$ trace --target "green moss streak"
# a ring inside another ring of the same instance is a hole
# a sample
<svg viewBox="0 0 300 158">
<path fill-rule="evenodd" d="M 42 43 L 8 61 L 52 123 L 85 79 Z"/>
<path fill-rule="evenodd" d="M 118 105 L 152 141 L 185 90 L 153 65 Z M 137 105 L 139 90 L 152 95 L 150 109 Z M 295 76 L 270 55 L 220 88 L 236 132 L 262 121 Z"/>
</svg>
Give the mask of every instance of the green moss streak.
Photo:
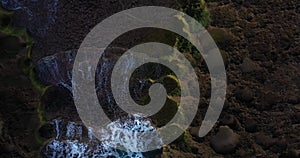
<svg viewBox="0 0 300 158">
<path fill-rule="evenodd" d="M 26 44 L 27 54 L 25 58 L 21 64 L 21 68 L 25 74 L 28 74 L 30 80 L 34 88 L 39 91 L 42 96 L 49 87 L 48 87 L 42 86 L 44 85 L 39 84 L 35 77 L 34 70 L 34 65 L 31 59 L 31 56 L 33 44 L 33 40 L 29 35 L 26 29 L 17 27 L 11 25 L 11 20 L 14 15 L 14 13 L 13 12 L 5 11 L 1 6 L 0 9 L 0 33 L 2 37 L 10 36 L 18 38 L 20 42 Z M 41 125 L 45 124 L 46 122 L 44 118 L 44 113 L 41 107 L 41 102 L 40 102 L 37 108 L 37 112 L 40 124 Z M 39 136 L 38 132 L 38 128 L 37 127 L 35 134 L 34 133 L 35 140 L 39 145 L 43 145 L 45 141 L 44 139 Z"/>
<path fill-rule="evenodd" d="M 178 0 L 178 5 L 180 10 L 185 13 L 197 20 L 198 22 L 202 24 L 202 26 L 207 27 L 211 22 L 211 17 L 209 12 L 206 6 L 206 4 L 204 0 Z M 197 50 L 192 44 L 182 37 L 181 36 L 177 36 L 176 41 L 174 47 L 176 48 L 181 52 L 191 53 L 194 58 L 196 59 L 200 59 L 200 55 L 197 51 Z M 182 21 L 183 26 L 183 30 L 187 35 L 187 36 L 191 37 L 190 32 L 195 32 L 194 29 L 197 29 L 192 26 L 187 24 L 188 23 L 183 15 L 177 15 L 177 18 L 181 21 Z"/>
</svg>

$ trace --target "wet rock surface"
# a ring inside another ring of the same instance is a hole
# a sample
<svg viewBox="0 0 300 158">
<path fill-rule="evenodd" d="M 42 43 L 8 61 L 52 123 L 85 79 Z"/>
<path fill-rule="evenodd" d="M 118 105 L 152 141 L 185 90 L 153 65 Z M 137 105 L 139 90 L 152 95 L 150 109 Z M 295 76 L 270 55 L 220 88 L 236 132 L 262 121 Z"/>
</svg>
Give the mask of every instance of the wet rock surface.
<svg viewBox="0 0 300 158">
<path fill-rule="evenodd" d="M 38 157 L 41 144 L 39 141 L 39 138 L 36 133 L 40 125 L 40 121 L 36 110 L 38 107 L 38 103 L 40 95 L 35 90 L 26 74 L 24 74 L 20 65 L 22 58 L 21 53 L 18 53 L 9 57 L 2 54 L 0 58 L 0 107 L 0 157 L 6 158 L 13 157 Z"/>
<path fill-rule="evenodd" d="M 226 66 L 228 82 L 226 105 L 217 125 L 205 138 L 197 138 L 197 130 L 205 114 L 205 109 L 209 100 L 209 78 L 201 62 L 193 61 L 195 65 L 199 65 L 197 74 L 206 81 L 201 81 L 203 100 L 200 104 L 200 109 L 194 121 L 195 126 L 189 130 L 192 136 L 190 144 L 192 151 L 182 151 L 173 145 L 164 150 L 164 154 L 170 157 L 270 157 L 299 157 L 300 127 L 300 109 L 299 105 L 300 87 L 300 58 L 299 54 L 300 50 L 299 36 L 300 32 L 299 23 L 300 19 L 299 4 L 298 0 L 284 1 L 273 0 L 261 1 L 239 0 L 223 0 L 219 1 L 211 0 L 208 4 L 212 17 L 212 23 L 209 30 L 216 40 L 219 47 L 226 56 Z M 57 4 L 56 21 L 50 26 L 43 39 L 39 31 L 31 29 L 31 31 L 37 42 L 33 52 L 35 63 L 35 74 L 40 83 L 47 86 L 51 86 L 42 97 L 41 108 L 48 123 L 41 125 L 38 110 L 40 96 L 33 89 L 27 76 L 21 73 L 21 68 L 17 67 L 20 58 L 13 53 L 2 58 L 0 67 L 1 75 L 1 90 L 0 95 L 1 117 L 0 157 L 38 157 L 43 141 L 48 140 L 49 144 L 43 147 L 42 154 L 52 154 L 56 149 L 57 153 L 84 149 L 89 142 L 86 129 L 82 128 L 83 137 L 74 136 L 66 137 L 67 129 L 67 122 L 80 122 L 70 96 L 70 71 L 76 50 L 84 37 L 94 25 L 112 13 L 133 6 L 138 6 L 151 2 L 124 2 L 124 7 L 118 2 L 112 1 L 108 6 L 96 3 L 89 7 L 91 2 L 77 1 L 67 2 L 60 0 Z M 53 132 L 54 124 L 49 123 L 57 116 L 67 120 L 61 129 L 63 138 L 56 139 L 57 133 Z M 44 27 L 45 21 L 41 20 L 34 24 L 29 21 L 25 21 L 15 18 L 14 23 L 20 26 L 25 26 L 29 29 Z M 46 9 L 50 15 L 54 15 L 51 7 L 54 1 L 48 1 L 50 6 Z M 16 11 L 16 17 L 21 17 L 25 10 Z M 155 4 L 169 6 L 162 2 L 155 2 Z M 224 127 L 218 127 L 226 125 L 232 128 Z M 239 141 L 236 140 L 239 134 Z M 65 149 L 63 152 L 58 149 Z M 25 3 L 35 3 L 30 1 Z"/>
<path fill-rule="evenodd" d="M 175 5 L 175 1 L 170 0 L 164 1 L 156 0 L 152 1 L 144 0 L 133 1 L 129 0 L 121 1 L 110 0 L 104 1 L 94 1 L 86 2 L 78 0 L 53 0 L 39 1 L 31 0 L 25 1 L 3 0 L 2 3 L 5 9 L 16 11 L 16 17 L 13 22 L 20 27 L 25 27 L 29 29 L 30 33 L 34 34 L 37 41 L 33 50 L 33 58 L 37 60 L 49 55 L 55 54 L 55 53 L 72 49 L 78 49 L 84 38 L 94 26 L 113 14 L 129 8 L 149 5 L 171 7 Z M 144 31 L 131 36 L 133 38 L 128 38 L 118 43 L 124 46 L 128 45 L 135 40 L 128 40 L 131 39 L 138 38 L 134 41 L 141 39 L 144 33 Z"/>
</svg>

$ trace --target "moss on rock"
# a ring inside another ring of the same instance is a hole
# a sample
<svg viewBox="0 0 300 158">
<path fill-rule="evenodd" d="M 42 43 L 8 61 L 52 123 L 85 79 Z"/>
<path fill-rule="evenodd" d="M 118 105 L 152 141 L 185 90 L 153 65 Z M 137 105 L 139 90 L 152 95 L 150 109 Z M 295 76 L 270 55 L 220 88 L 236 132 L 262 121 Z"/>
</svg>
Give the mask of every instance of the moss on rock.
<svg viewBox="0 0 300 158">
<path fill-rule="evenodd" d="M 168 94 L 172 96 L 176 96 L 180 95 L 180 83 L 176 76 L 171 74 L 169 75 L 164 76 L 157 80 L 157 82 L 162 83 L 165 87 L 167 91 Z M 178 88 L 179 90 L 179 95 L 178 92 Z"/>
<path fill-rule="evenodd" d="M 188 134 L 190 133 L 185 131 L 182 135 L 175 140 L 171 145 L 175 145 L 180 151 L 189 152 L 191 152 L 191 144 L 192 138 L 190 134 Z"/>
<path fill-rule="evenodd" d="M 180 10 L 193 18 L 203 25 L 202 26 L 206 27 L 211 23 L 211 19 L 210 14 L 207 8 L 206 4 L 204 0 L 178 0 L 178 5 Z M 190 53 L 197 58 L 201 59 L 200 58 L 199 54 L 196 48 L 188 41 L 184 38 L 178 35 L 174 46 L 181 52 Z M 188 25 L 188 21 L 186 21 L 187 19 L 182 15 L 177 15 L 178 19 L 182 22 L 183 26 L 183 30 L 187 33 L 187 36 L 192 36 L 187 32 L 195 32 L 195 28 L 192 26 Z"/>
<path fill-rule="evenodd" d="M 159 112 L 152 116 L 151 117 L 151 118 L 156 126 L 159 127 L 161 127 L 168 123 L 174 116 L 176 113 L 178 109 L 179 104 L 172 98 L 170 97 L 168 97 L 165 104 Z"/>
</svg>

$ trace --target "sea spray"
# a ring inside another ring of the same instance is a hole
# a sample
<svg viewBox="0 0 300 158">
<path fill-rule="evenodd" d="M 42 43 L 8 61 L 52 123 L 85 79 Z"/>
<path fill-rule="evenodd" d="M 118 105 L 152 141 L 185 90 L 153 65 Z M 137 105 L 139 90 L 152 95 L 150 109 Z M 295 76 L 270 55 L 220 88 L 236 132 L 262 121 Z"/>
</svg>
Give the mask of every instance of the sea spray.
<svg viewBox="0 0 300 158">
<path fill-rule="evenodd" d="M 145 132 L 150 131 L 155 131 L 155 128 L 151 126 L 149 120 L 143 119 L 137 115 L 133 115 L 135 116 L 125 119 L 120 119 L 115 121 L 108 125 L 108 128 L 112 131 L 114 136 L 118 136 L 122 135 L 125 136 L 124 139 L 117 138 L 99 142 L 93 135 L 93 128 L 86 128 L 81 124 L 73 122 L 57 119 L 53 120 L 52 122 L 55 126 L 55 130 L 56 134 L 55 139 L 51 141 L 45 146 L 42 154 L 48 158 L 53 158 L 60 157 L 64 158 L 71 157 L 77 157 L 86 158 L 91 157 L 95 158 L 104 157 L 111 157 L 142 158 L 146 157 L 140 152 L 132 152 L 131 148 L 140 145 L 147 145 L 147 142 L 142 142 L 146 144 L 138 144 L 140 139 L 136 137 L 135 138 L 136 134 L 132 135 L 128 135 L 130 132 L 127 131 Z M 126 151 L 120 150 L 116 148 L 118 143 L 123 143 L 127 141 L 127 144 L 123 144 L 127 147 Z M 152 138 L 146 141 L 152 142 L 156 140 L 159 144 L 163 141 L 157 136 Z M 154 153 L 157 154 L 157 151 Z"/>
</svg>

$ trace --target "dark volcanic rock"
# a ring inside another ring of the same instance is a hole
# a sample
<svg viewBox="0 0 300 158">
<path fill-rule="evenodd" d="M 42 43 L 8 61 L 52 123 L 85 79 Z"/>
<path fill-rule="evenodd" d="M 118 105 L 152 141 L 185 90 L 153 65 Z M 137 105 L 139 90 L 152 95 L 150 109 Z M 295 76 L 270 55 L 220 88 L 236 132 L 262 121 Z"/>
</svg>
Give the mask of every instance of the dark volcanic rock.
<svg viewBox="0 0 300 158">
<path fill-rule="evenodd" d="M 227 154 L 233 152 L 238 144 L 239 144 L 239 135 L 235 133 L 227 126 L 221 126 L 218 133 L 212 138 L 210 143 L 214 150 L 218 153 Z"/>
<path fill-rule="evenodd" d="M 265 92 L 267 93 L 262 93 L 259 98 L 259 102 L 256 106 L 255 105 L 256 109 L 261 110 L 268 110 L 272 109 L 273 106 L 278 103 L 280 98 L 279 98 L 277 94 L 273 92 Z"/>
<path fill-rule="evenodd" d="M 48 88 L 44 94 L 41 99 L 41 107 L 43 111 L 43 115 L 46 120 L 51 120 L 61 116 L 64 118 L 68 118 L 74 120 L 80 120 L 77 111 L 73 102 L 73 98 L 70 91 L 69 92 L 66 88 L 59 86 L 53 86 L 49 88 Z"/>
<path fill-rule="evenodd" d="M 278 157 L 281 158 L 299 158 L 300 154 L 300 150 L 290 150 L 287 152 L 283 153 Z"/>
<path fill-rule="evenodd" d="M 250 89 L 246 88 L 245 89 L 241 89 L 237 90 L 235 94 L 237 98 L 238 99 L 245 102 L 249 102 L 253 100 L 254 94 Z"/>
<path fill-rule="evenodd" d="M 43 37 L 47 35 L 47 31 L 56 23 L 57 9 L 59 0 L 53 0 L 37 1 L 33 0 L 23 1 L 12 1 L 2 0 L 2 6 L 6 9 L 11 11 L 15 11 L 16 15 L 14 18 L 14 23 L 18 24 L 17 25 L 28 29 L 28 31 L 38 37 Z"/>
<path fill-rule="evenodd" d="M 255 71 L 257 71 L 261 69 L 258 64 L 257 64 L 254 62 L 249 58 L 245 58 L 241 66 L 241 71 L 244 73 L 249 73 Z"/>
<path fill-rule="evenodd" d="M 16 151 L 16 147 L 14 145 L 8 144 L 0 144 L 0 152 L 3 153 L 9 153 L 14 151 L 15 149 Z"/>
<path fill-rule="evenodd" d="M 245 131 L 238 131 L 243 138 L 236 151 L 224 157 L 272 157 L 291 158 L 299 157 L 299 138 L 300 108 L 299 104 L 300 88 L 300 64 L 299 51 L 300 53 L 299 27 L 300 13 L 298 0 L 283 1 L 275 0 L 264 1 L 256 0 L 211 0 L 212 26 L 216 28 L 214 36 L 218 38 L 219 47 L 225 50 L 227 74 L 229 85 L 224 112 L 235 116 L 237 120 L 242 120 L 242 127 L 245 127 Z M 19 5 L 6 5 L 6 9 L 17 10 L 12 24 L 19 26 L 26 26 L 36 40 L 33 49 L 34 63 L 41 66 L 35 68 L 35 74 L 40 82 L 45 85 L 55 85 L 42 97 L 46 102 L 42 102 L 42 108 L 48 109 L 44 111 L 46 117 L 51 118 L 58 116 L 78 119 L 77 115 L 71 113 L 76 110 L 71 100 L 70 91 L 71 87 L 70 76 L 72 60 L 65 51 L 76 49 L 90 29 L 105 18 L 121 10 L 132 7 L 146 5 L 160 5 L 167 6 L 175 1 L 148 0 L 134 1 L 120 1 L 112 0 L 106 1 L 52 0 L 39 1 L 35 0 L 11 1 L 1 1 Z M 40 133 L 34 128 L 39 127 L 37 110 L 38 96 L 27 92 L 34 91 L 28 79 L 21 72 L 13 58 L 21 54 L 11 54 L 8 59 L 2 58 L 0 66 L 1 88 L 0 96 L 1 102 L 1 119 L 4 123 L 0 137 L 0 157 L 39 157 L 33 153 L 41 148 L 36 142 L 36 133 L 49 138 L 51 134 L 47 133 L 47 126 L 40 128 Z M 193 147 L 193 153 L 185 153 L 171 147 L 167 149 L 173 151 L 171 157 L 221 157 L 225 155 L 215 154 L 210 147 L 204 147 L 208 142 L 207 137 L 197 142 L 192 141 Z M 113 65 L 109 65 L 101 77 L 104 82 L 98 91 L 99 98 L 103 97 L 110 98 L 109 92 L 101 93 L 101 88 L 106 89 L 109 81 L 106 75 Z M 117 41 L 116 46 L 126 39 L 124 45 L 137 41 L 144 36 L 144 32 L 140 32 Z M 63 139 L 61 144 L 56 144 L 59 149 L 76 144 L 75 142 L 69 144 Z M 230 116 L 221 123 L 233 127 L 234 122 Z M 198 115 L 204 117 L 207 103 L 200 107 Z M 65 137 L 67 132 L 64 122 L 61 134 Z M 198 128 L 190 129 L 191 134 L 197 136 Z M 210 91 L 206 90 L 204 97 L 209 102 Z M 196 127 L 201 124 L 200 120 L 192 125 Z M 28 10 L 33 12 L 32 18 L 28 15 Z M 27 5 L 37 4 L 35 9 Z M 115 61 L 115 57 L 107 57 L 111 61 Z M 203 89 L 209 89 L 209 81 Z M 0 48 L 15 48 L 8 45 Z M 51 22 L 51 17 L 55 18 L 55 23 Z M 245 88 L 248 92 L 241 95 Z M 110 105 L 114 102 L 103 101 Z M 51 24 L 46 27 L 50 18 Z M 194 66 L 200 64 L 193 61 Z M 200 77 L 204 72 L 199 71 Z M 137 90 L 133 95 L 141 92 Z M 23 46 L 17 44 L 16 48 Z M 136 88 L 140 86 L 133 83 Z M 12 21 L 6 21 L 6 25 Z M 41 33 L 45 33 L 43 39 Z M 19 8 L 20 4 L 24 5 Z"/>
<path fill-rule="evenodd" d="M 14 10 L 16 15 L 13 21 L 16 25 L 27 28 L 35 37 L 36 43 L 33 52 L 34 59 L 40 59 L 48 55 L 52 55 L 58 52 L 73 49 L 78 49 L 85 36 L 89 33 L 91 29 L 106 18 L 116 13 L 133 7 L 150 6 L 162 6 L 174 8 L 176 1 L 170 0 L 165 1 L 157 0 L 150 1 L 148 0 L 141 0 L 137 1 L 127 0 L 120 1 L 110 0 L 92 1 L 72 0 L 73 1 L 65 0 L 53 0 L 37 1 L 33 0 L 23 1 L 6 1 L 2 0 L 2 4 L 5 9 Z M 124 39 L 121 43 L 126 43 L 127 45 L 132 42 L 141 39 L 146 32 L 142 31 Z"/>
<path fill-rule="evenodd" d="M 248 132 L 252 132 L 250 133 L 254 132 L 258 131 L 257 127 L 258 129 L 257 122 L 255 120 L 251 119 L 247 119 L 244 124 L 245 124 L 245 130 Z"/>
<path fill-rule="evenodd" d="M 46 124 L 41 126 L 38 132 L 39 132 L 39 133 L 41 137 L 49 139 L 50 138 L 52 138 L 56 135 L 54 134 L 55 126 L 52 124 L 48 123 Z"/>
<path fill-rule="evenodd" d="M 273 138 L 267 135 L 261 133 L 257 135 L 256 134 L 255 139 L 256 143 L 260 145 L 264 148 L 267 149 L 271 147 L 271 146 L 275 144 L 276 140 Z"/>
<path fill-rule="evenodd" d="M 54 55 L 43 58 L 36 62 L 34 69 L 34 71 L 36 78 L 42 85 L 47 86 L 51 85 L 62 86 L 66 88 L 70 91 L 71 91 L 71 85 L 72 71 L 74 60 L 75 60 L 76 52 L 75 50 L 70 50 L 72 51 L 67 51 L 63 53 L 59 53 Z"/>
<path fill-rule="evenodd" d="M 225 126 L 226 125 L 233 129 L 238 130 L 242 129 L 241 128 L 241 125 L 238 119 L 233 115 L 226 115 L 220 119 L 220 124 Z"/>
<path fill-rule="evenodd" d="M 227 28 L 232 27 L 237 20 L 237 11 L 233 8 L 226 6 L 221 6 L 219 7 L 212 10 L 211 9 L 212 18 L 215 20 L 212 22 L 212 26 L 213 25 L 219 24 L 217 25 L 223 27 Z"/>
</svg>

